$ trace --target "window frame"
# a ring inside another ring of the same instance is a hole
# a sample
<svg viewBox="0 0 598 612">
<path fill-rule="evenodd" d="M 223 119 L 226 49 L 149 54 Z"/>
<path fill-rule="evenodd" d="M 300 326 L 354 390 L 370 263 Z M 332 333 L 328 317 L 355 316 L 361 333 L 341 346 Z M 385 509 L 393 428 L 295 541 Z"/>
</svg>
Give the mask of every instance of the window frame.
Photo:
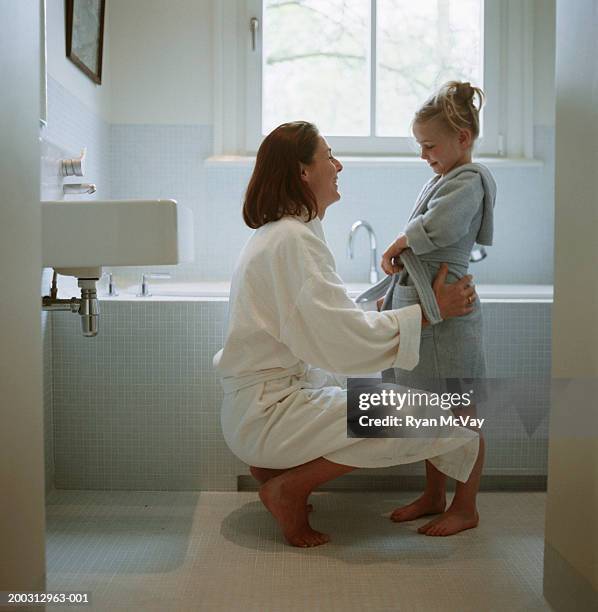
<svg viewBox="0 0 598 612">
<path fill-rule="evenodd" d="M 484 0 L 484 88 L 488 96 L 484 121 L 484 135 L 476 144 L 476 155 L 491 157 L 533 158 L 533 0 Z M 257 29 L 256 50 L 252 52 L 252 37 L 249 26 L 251 17 L 258 17 L 260 27 L 262 0 L 221 0 L 214 9 L 214 137 L 215 155 L 254 155 L 263 137 L 261 133 L 261 30 Z M 337 155 L 345 156 L 416 157 L 411 138 L 373 137 L 326 137 Z"/>
</svg>

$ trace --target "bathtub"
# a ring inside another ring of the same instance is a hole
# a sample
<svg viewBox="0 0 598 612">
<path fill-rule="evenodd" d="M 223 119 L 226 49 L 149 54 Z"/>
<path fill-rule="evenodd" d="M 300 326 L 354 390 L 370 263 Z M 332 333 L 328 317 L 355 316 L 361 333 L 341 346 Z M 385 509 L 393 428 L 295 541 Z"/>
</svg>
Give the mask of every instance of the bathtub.
<svg viewBox="0 0 598 612">
<path fill-rule="evenodd" d="M 139 283 L 128 285 L 117 280 L 118 297 L 106 297 L 106 279 L 99 283 L 100 317 L 98 337 L 86 338 L 81 335 L 79 317 L 67 312 L 49 312 L 53 349 L 47 348 L 52 371 L 47 410 L 53 415 L 55 444 L 55 487 L 69 489 L 184 490 L 237 490 L 237 475 L 246 473 L 246 468 L 230 453 L 221 435 L 219 416 L 223 393 L 211 359 L 223 345 L 227 326 L 229 282 L 178 283 L 159 279 L 150 281 L 151 297 L 138 298 Z M 530 437 L 514 409 L 509 409 L 487 448 L 485 474 L 507 479 L 516 478 L 512 486 L 545 481 L 547 466 L 547 387 L 539 382 L 550 376 L 552 287 L 533 285 L 477 285 L 483 304 L 485 341 L 489 378 L 519 378 L 536 382 L 525 410 L 540 424 Z M 74 279 L 59 277 L 59 296 L 67 298 L 81 294 Z M 420 463 L 393 468 L 385 474 L 419 477 L 423 472 Z M 353 298 L 369 285 L 349 283 L 347 288 Z M 352 486 L 361 490 L 364 476 Z"/>
<path fill-rule="evenodd" d="M 214 281 L 177 283 L 168 283 L 153 280 L 150 286 L 151 297 L 136 297 L 139 290 L 139 284 L 132 285 L 120 291 L 119 296 L 114 297 L 100 295 L 101 299 L 132 301 L 146 301 L 150 300 L 167 301 L 228 301 L 231 283 Z M 482 284 L 475 286 L 478 294 L 483 302 L 552 302 L 553 296 L 553 285 L 498 285 Z M 347 283 L 348 295 L 353 298 L 371 286 L 366 283 Z"/>
</svg>

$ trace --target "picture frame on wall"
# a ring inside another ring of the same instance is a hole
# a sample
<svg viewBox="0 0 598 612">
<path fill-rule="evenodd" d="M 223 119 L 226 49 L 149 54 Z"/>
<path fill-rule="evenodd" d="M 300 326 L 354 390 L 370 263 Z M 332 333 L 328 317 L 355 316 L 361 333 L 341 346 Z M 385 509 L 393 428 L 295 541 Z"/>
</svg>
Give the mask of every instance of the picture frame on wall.
<svg viewBox="0 0 598 612">
<path fill-rule="evenodd" d="M 105 0 L 65 0 L 65 22 L 66 44 L 66 56 L 96 84 L 101 85 L 105 5 Z"/>
</svg>

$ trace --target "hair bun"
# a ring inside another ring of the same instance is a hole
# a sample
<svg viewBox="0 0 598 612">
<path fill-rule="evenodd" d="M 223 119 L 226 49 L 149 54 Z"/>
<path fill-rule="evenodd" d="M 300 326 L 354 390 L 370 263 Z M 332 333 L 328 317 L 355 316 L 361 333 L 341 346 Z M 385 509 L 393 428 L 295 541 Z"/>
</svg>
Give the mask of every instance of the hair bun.
<svg viewBox="0 0 598 612">
<path fill-rule="evenodd" d="M 461 97 L 466 100 L 471 100 L 473 97 L 475 92 L 470 83 L 471 82 L 457 82 L 455 89 L 457 94 Z"/>
<path fill-rule="evenodd" d="M 484 91 L 468 82 L 463 82 L 456 80 L 445 82 L 438 90 L 415 114 L 414 121 L 418 122 L 427 121 L 433 118 L 440 117 L 451 130 L 456 131 L 463 128 L 470 129 L 475 139 L 479 134 L 479 113 L 484 101 Z"/>
</svg>

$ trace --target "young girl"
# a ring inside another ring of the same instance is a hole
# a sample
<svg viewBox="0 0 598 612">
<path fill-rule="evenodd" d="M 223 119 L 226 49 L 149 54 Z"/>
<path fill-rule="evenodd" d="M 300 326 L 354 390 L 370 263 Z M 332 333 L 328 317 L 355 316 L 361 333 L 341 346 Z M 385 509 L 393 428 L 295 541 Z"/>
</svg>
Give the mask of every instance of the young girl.
<svg viewBox="0 0 598 612">
<path fill-rule="evenodd" d="M 411 371 L 396 368 L 382 373 L 386 381 L 410 387 L 463 393 L 474 389 L 474 401 L 483 399 L 483 386 L 467 379 L 481 380 L 486 375 L 482 333 L 482 315 L 479 301 L 472 297 L 473 312 L 461 318 L 441 321 L 431 287 L 431 281 L 443 262 L 449 265 L 448 282 L 454 282 L 467 274 L 470 254 L 475 243 L 492 245 L 493 219 L 496 185 L 491 173 L 485 166 L 472 162 L 472 149 L 479 132 L 479 113 L 484 97 L 482 90 L 467 83 L 452 81 L 447 83 L 416 112 L 412 127 L 413 133 L 421 149 L 421 156 L 436 174 L 423 187 L 405 229 L 384 253 L 382 263 L 384 271 L 393 275 L 391 285 L 381 309 L 396 308 L 419 302 L 431 325 L 422 333 L 419 365 Z M 391 517 L 396 522 L 408 521 L 427 515 L 443 513 L 417 530 L 422 534 L 438 536 L 450 535 L 478 525 L 476 498 L 479 482 L 457 483 L 455 497 L 446 512 L 446 477 L 426 460 L 427 484 L 423 495 L 407 506 L 395 509 Z"/>
</svg>

